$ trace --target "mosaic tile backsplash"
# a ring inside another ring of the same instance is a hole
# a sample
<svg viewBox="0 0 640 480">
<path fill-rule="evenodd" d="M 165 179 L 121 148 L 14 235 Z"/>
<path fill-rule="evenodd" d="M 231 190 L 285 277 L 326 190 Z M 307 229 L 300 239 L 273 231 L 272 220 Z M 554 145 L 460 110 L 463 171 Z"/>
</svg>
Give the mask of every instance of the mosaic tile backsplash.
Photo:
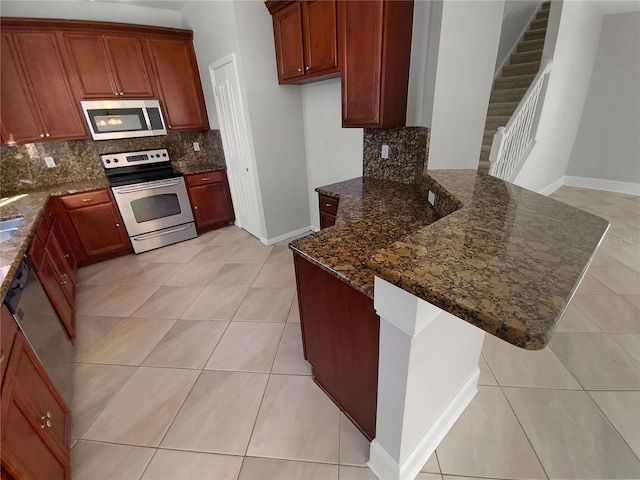
<svg viewBox="0 0 640 480">
<path fill-rule="evenodd" d="M 173 132 L 164 136 L 117 140 L 94 141 L 90 140 L 64 141 L 47 142 L 0 148 L 0 196 L 6 196 L 45 188 L 63 183 L 88 181 L 105 178 L 104 172 L 99 160 L 99 154 L 160 148 L 168 148 L 175 170 L 183 171 L 199 167 L 226 167 L 220 133 L 217 129 L 209 131 Z M 57 165 L 53 168 L 48 168 L 43 158 L 48 156 L 52 157 Z M 199 142 L 200 150 L 196 153 L 193 148 L 193 142 Z"/>
<path fill-rule="evenodd" d="M 395 181 L 407 184 L 419 183 L 427 167 L 429 143 L 429 129 L 424 127 L 404 127 L 391 129 L 364 129 L 363 148 L 363 176 L 376 179 Z M 381 148 L 383 144 L 389 145 L 389 154 L 387 159 L 381 158 Z"/>
</svg>

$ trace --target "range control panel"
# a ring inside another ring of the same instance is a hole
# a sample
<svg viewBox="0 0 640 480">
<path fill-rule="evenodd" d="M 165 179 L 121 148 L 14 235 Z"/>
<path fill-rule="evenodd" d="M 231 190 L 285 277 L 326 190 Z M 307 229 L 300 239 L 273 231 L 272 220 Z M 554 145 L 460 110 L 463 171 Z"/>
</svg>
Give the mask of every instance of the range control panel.
<svg viewBox="0 0 640 480">
<path fill-rule="evenodd" d="M 128 152 L 101 154 L 100 159 L 104 168 L 107 169 L 123 167 L 134 165 L 138 165 L 153 164 L 165 162 L 170 162 L 169 152 L 165 147 L 160 149 Z"/>
</svg>

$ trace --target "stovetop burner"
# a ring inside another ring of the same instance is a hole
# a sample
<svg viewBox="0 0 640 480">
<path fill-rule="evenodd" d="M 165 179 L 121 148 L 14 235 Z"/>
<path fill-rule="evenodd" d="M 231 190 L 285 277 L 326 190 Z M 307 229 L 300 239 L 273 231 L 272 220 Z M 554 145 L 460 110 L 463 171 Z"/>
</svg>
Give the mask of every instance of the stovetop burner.
<svg viewBox="0 0 640 480">
<path fill-rule="evenodd" d="M 104 154 L 99 156 L 109 182 L 110 186 L 120 186 L 171 178 L 182 177 L 181 173 L 174 170 L 166 147 L 160 149 Z"/>
</svg>

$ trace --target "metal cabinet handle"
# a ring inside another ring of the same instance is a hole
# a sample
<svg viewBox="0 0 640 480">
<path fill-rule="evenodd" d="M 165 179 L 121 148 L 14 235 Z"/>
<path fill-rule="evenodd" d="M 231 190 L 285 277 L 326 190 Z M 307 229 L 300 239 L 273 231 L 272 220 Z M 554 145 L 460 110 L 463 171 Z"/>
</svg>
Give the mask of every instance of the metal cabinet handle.
<svg viewBox="0 0 640 480">
<path fill-rule="evenodd" d="M 0 350 L 0 363 L 2 363 L 4 361 L 5 357 L 4 352 Z"/>
<path fill-rule="evenodd" d="M 328 203 L 325 203 L 324 206 L 327 207 L 332 207 L 332 204 Z"/>
<path fill-rule="evenodd" d="M 310 66 L 306 66 L 305 69 L 306 71 L 310 70 L 311 67 Z"/>
<path fill-rule="evenodd" d="M 63 258 L 70 258 L 70 256 L 71 255 L 67 254 L 62 255 L 65 257 Z"/>
<path fill-rule="evenodd" d="M 197 210 L 198 208 L 198 207 L 194 205 L 194 210 Z"/>
<path fill-rule="evenodd" d="M 39 134 L 40 138 L 44 138 L 45 136 L 45 134 L 40 134 L 40 136 Z"/>
<path fill-rule="evenodd" d="M 50 137 L 50 133 L 46 133 L 45 135 L 46 137 Z"/>
<path fill-rule="evenodd" d="M 300 68 L 297 69 L 298 72 L 302 72 L 302 69 Z"/>
<path fill-rule="evenodd" d="M 120 224 L 118 223 L 115 224 L 116 227 L 120 227 Z"/>
<path fill-rule="evenodd" d="M 85 198 L 81 201 L 86 202 L 90 202 L 94 199 L 90 198 Z"/>
<path fill-rule="evenodd" d="M 200 179 L 203 181 L 207 181 L 211 179 L 208 177 L 204 177 Z"/>
<path fill-rule="evenodd" d="M 51 412 L 48 411 L 46 414 L 40 417 L 41 422 L 42 422 L 40 427 L 41 429 L 48 428 L 52 428 L 52 416 Z"/>
</svg>

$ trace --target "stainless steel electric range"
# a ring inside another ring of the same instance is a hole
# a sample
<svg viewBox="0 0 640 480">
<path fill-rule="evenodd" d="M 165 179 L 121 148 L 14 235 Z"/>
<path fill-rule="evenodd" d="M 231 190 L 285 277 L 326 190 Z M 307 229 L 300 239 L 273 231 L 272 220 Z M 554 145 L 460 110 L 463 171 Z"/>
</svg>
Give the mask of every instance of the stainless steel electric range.
<svg viewBox="0 0 640 480">
<path fill-rule="evenodd" d="M 167 149 L 160 149 L 118 153 L 102 154 L 100 158 L 116 202 L 121 214 L 135 253 L 139 253 L 193 238 L 197 236 L 192 212 L 184 180 L 183 175 L 173 169 Z"/>
</svg>

